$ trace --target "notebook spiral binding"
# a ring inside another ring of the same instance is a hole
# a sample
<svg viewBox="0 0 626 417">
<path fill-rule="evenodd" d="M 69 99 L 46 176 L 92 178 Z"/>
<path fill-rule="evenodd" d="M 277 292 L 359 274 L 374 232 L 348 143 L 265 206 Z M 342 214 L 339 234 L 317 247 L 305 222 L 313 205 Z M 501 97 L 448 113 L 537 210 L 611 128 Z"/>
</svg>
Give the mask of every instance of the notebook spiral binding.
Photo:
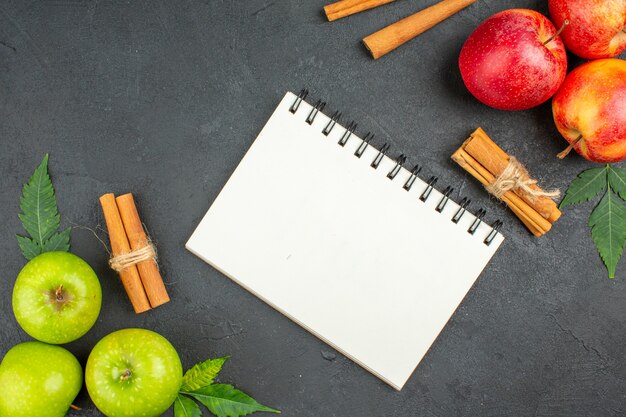
<svg viewBox="0 0 626 417">
<path fill-rule="evenodd" d="M 327 103 L 318 99 L 305 119 L 307 124 L 312 125 L 316 117 L 325 107 Z M 451 219 L 454 224 L 459 222 L 469 207 L 471 200 L 464 196 L 459 204 L 459 208 Z M 483 220 L 487 210 L 481 207 L 475 215 L 475 219 L 466 231 L 473 236 Z M 396 158 L 395 166 L 387 173 L 387 178 L 394 179 L 409 158 L 402 154 Z M 330 117 L 328 124 L 322 130 L 323 135 L 328 136 L 338 123 L 343 113 L 336 110 Z M 385 142 L 380 148 L 376 156 L 369 165 L 376 170 L 384 156 L 388 155 L 391 146 Z M 338 142 L 338 146 L 344 146 L 355 132 L 358 125 L 355 121 L 351 121 Z M 437 176 L 431 176 L 426 182 L 427 186 L 422 193 L 419 198 L 423 202 L 427 201 L 438 180 Z M 442 197 L 435 209 L 439 214 L 443 211 L 454 189 L 448 185 L 442 193 Z M 496 220 L 492 226 L 492 230 L 484 240 L 483 243 L 488 246 L 493 242 L 503 224 L 502 220 Z M 298 110 L 301 103 L 305 100 L 309 93 L 308 89 L 301 89 L 289 110 L 294 115 Z M 363 138 L 361 144 L 354 154 L 357 158 L 361 158 L 374 136 L 370 131 Z M 406 191 L 410 190 L 422 169 L 419 165 L 415 165 L 408 180 L 404 183 L 403 187 Z"/>
</svg>

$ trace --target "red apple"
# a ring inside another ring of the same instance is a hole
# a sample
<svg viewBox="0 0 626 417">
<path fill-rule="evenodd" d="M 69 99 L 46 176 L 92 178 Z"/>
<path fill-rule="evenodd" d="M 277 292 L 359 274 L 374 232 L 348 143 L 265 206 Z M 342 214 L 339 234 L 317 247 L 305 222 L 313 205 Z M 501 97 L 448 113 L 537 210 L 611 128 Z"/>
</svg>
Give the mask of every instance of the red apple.
<svg viewBox="0 0 626 417">
<path fill-rule="evenodd" d="M 570 23 L 564 30 L 561 36 L 567 48 L 576 55 L 587 59 L 608 58 L 616 56 L 626 49 L 626 1 L 622 0 L 549 0 L 549 6 L 550 14 L 555 25 L 560 27 L 566 19 Z"/>
<path fill-rule="evenodd" d="M 578 67 L 567 76 L 561 88 L 555 96 L 553 102 L 553 115 L 558 130 L 571 145 L 559 155 L 560 159 L 565 157 L 572 148 L 588 160 L 601 163 L 613 163 L 626 159 L 626 61 L 615 59 L 604 59 L 589 62 Z"/>
<path fill-rule="evenodd" d="M 524 110 L 538 105 L 546 101 L 555 94 L 565 77 L 567 69 L 567 60 L 564 46 L 553 24 L 544 16 L 536 11 L 524 9 L 511 9 L 495 14 L 483 22 L 469 37 L 462 49 L 459 60 L 461 74 L 465 84 L 471 93 L 484 104 L 503 110 Z"/>
</svg>

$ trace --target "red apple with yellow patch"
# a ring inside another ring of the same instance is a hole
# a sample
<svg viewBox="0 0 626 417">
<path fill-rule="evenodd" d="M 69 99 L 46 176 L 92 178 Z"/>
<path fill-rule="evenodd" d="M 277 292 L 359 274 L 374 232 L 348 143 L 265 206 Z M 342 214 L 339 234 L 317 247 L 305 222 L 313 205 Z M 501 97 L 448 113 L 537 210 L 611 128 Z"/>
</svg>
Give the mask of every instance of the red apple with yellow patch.
<svg viewBox="0 0 626 417">
<path fill-rule="evenodd" d="M 496 14 L 485 20 L 469 37 L 462 49 L 459 60 L 459 66 L 464 83 L 470 92 L 479 100 L 489 106 L 504 110 L 522 110 L 534 107 L 548 100 L 554 95 L 565 78 L 567 67 L 566 51 L 555 27 L 546 17 L 536 11 L 525 9 L 511 9 Z"/>
<path fill-rule="evenodd" d="M 588 160 L 601 163 L 613 163 L 626 159 L 626 61 L 615 59 L 602 59 L 589 62 L 578 67 L 568 75 L 553 101 L 553 115 L 558 130 L 571 145 L 557 156 L 562 159 L 573 149 Z"/>
<path fill-rule="evenodd" d="M 580 57 L 589 59 L 606 58 L 617 56 L 626 49 L 626 0 L 549 0 L 550 15 L 555 25 L 559 28 L 566 20 L 570 22 L 561 35 L 566 47 L 572 52 Z"/>
</svg>

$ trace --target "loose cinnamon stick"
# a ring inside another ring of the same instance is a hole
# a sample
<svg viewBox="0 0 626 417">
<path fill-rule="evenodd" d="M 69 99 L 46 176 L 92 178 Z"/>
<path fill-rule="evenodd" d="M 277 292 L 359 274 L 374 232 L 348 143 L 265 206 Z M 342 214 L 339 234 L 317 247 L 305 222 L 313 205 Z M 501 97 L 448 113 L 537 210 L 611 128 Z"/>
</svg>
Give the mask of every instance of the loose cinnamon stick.
<svg viewBox="0 0 626 417">
<path fill-rule="evenodd" d="M 128 193 L 121 196 L 116 197 L 116 201 L 126 234 L 132 250 L 138 250 L 150 244 L 140 219 L 138 213 L 132 194 Z M 159 306 L 168 302 L 170 299 L 162 279 L 156 260 L 153 259 L 141 262 L 136 265 L 144 288 L 152 308 Z"/>
<path fill-rule="evenodd" d="M 111 192 L 100 197 L 100 201 L 103 211 L 108 231 L 113 256 L 130 252 L 130 247 L 115 199 Z M 151 309 L 151 307 L 141 281 L 137 267 L 134 265 L 119 272 L 122 283 L 136 313 L 141 313 Z"/>
<path fill-rule="evenodd" d="M 480 127 L 463 143 L 462 148 L 474 158 L 477 162 L 483 166 L 496 177 L 504 171 L 508 164 L 510 157 L 494 142 L 489 137 Z M 523 199 L 546 219 L 552 223 L 556 221 L 560 217 L 561 213 L 556 203 L 551 199 L 544 196 L 534 197 L 530 196 L 522 190 L 517 189 L 513 191 Z M 534 184 L 529 187 L 537 191 L 544 191 L 538 186 Z"/>
<path fill-rule="evenodd" d="M 509 207 L 531 232 L 534 236 L 539 237 L 551 229 L 552 224 L 545 219 L 522 199 L 510 190 L 502 196 L 502 201 Z M 452 155 L 452 159 L 456 162 L 475 178 L 480 181 L 482 185 L 490 185 L 496 178 L 461 147 Z"/>
<path fill-rule="evenodd" d="M 371 54 L 374 59 L 377 59 L 431 28 L 456 13 L 474 3 L 477 0 L 444 0 L 436 4 L 412 15 L 407 17 L 372 34 L 363 39 L 364 44 Z"/>
<path fill-rule="evenodd" d="M 380 6 L 394 1 L 396 0 L 343 0 L 324 6 L 324 10 L 327 17 L 328 21 L 334 21 L 353 14 Z"/>
</svg>

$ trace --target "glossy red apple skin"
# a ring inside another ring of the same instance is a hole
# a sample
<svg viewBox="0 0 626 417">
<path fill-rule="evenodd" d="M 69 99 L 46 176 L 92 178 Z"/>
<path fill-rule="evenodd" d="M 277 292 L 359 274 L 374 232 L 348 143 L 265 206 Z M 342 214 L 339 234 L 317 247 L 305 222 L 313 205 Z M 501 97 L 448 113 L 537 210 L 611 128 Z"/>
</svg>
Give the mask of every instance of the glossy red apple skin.
<svg viewBox="0 0 626 417">
<path fill-rule="evenodd" d="M 552 20 L 557 27 L 561 26 L 566 19 L 570 24 L 563 30 L 561 37 L 567 48 L 573 53 L 583 58 L 591 59 L 606 58 L 617 56 L 626 49 L 626 1 L 622 0 L 549 0 L 549 9 Z"/>
<path fill-rule="evenodd" d="M 600 163 L 613 163 L 626 159 L 626 61 L 615 59 L 602 59 L 589 62 L 578 67 L 567 76 L 561 88 L 553 100 L 553 114 L 556 125 L 560 133 L 572 144 L 582 133 L 582 138 L 573 148 L 586 159 Z"/>
<path fill-rule="evenodd" d="M 544 16 L 536 11 L 524 9 L 511 9 L 496 14 L 485 20 L 469 37 L 462 49 L 459 60 L 459 65 L 462 77 L 466 86 L 475 97 L 486 105 L 503 110 L 525 110 L 536 106 L 550 99 L 557 91 L 564 79 L 567 71 L 567 59 L 564 45 L 558 36 L 545 45 L 543 43 L 556 34 L 555 26 Z"/>
</svg>

